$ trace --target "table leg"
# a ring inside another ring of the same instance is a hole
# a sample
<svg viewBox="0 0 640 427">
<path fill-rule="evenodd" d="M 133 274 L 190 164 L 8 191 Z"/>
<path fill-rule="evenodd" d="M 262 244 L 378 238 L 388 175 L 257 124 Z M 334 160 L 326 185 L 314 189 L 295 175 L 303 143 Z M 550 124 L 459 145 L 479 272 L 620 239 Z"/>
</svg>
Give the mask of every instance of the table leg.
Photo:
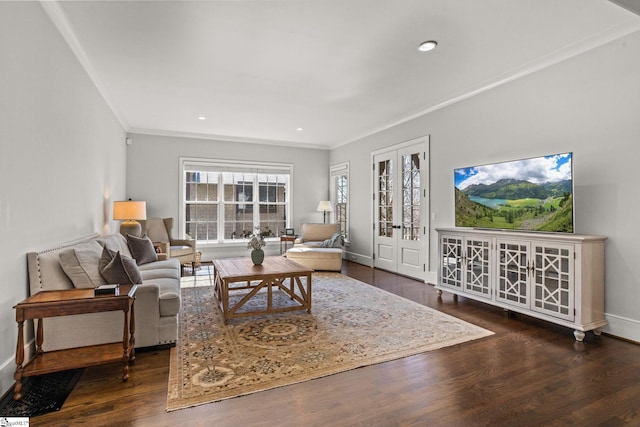
<svg viewBox="0 0 640 427">
<path fill-rule="evenodd" d="M 307 286 L 307 301 L 308 307 L 307 312 L 309 313 L 311 312 L 312 300 L 312 288 L 311 290 L 312 284 L 312 276 L 313 275 L 309 274 L 306 276 Z"/>
<path fill-rule="evenodd" d="M 22 364 L 24 360 L 24 344 L 23 327 L 24 321 L 20 321 L 18 324 L 18 336 L 16 352 L 16 370 L 14 376 L 15 381 L 14 394 L 14 400 L 21 400 L 22 396 L 22 384 L 21 380 L 22 378 L 23 368 Z"/>
<path fill-rule="evenodd" d="M 124 320 L 123 343 L 123 371 L 122 380 L 127 381 L 129 377 L 129 330 L 130 326 L 129 307 L 123 308 L 124 316 Z"/>
<path fill-rule="evenodd" d="M 135 359 L 135 296 L 131 304 L 130 313 L 130 330 L 129 361 L 134 363 Z"/>
<path fill-rule="evenodd" d="M 43 318 L 38 318 L 37 322 L 36 343 L 36 355 L 41 355 L 43 352 L 42 348 L 43 340 Z"/>
</svg>

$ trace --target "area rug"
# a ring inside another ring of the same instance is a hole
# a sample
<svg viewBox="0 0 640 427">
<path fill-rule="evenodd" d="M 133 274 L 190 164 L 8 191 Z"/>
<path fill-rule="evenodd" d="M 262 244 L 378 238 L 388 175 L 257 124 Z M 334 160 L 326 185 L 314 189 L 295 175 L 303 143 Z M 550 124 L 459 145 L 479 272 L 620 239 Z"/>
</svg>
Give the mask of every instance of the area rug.
<svg viewBox="0 0 640 427">
<path fill-rule="evenodd" d="M 23 379 L 23 396 L 21 400 L 17 401 L 13 400 L 13 388 L 4 397 L 0 403 L 0 416 L 5 417 L 33 417 L 55 411 L 59 411 L 62 407 L 64 402 L 79 380 L 83 372 L 83 369 L 76 369 L 30 377 Z"/>
<path fill-rule="evenodd" d="M 297 383 L 369 365 L 392 360 L 488 336 L 494 333 L 484 329 L 338 273 L 314 273 L 313 278 L 311 314 L 303 310 L 276 314 L 254 316 L 231 320 L 225 325 L 207 276 L 184 278 L 178 344 L 171 350 L 167 405 L 167 412 Z M 291 301 L 283 292 L 274 290 L 274 304 L 287 304 Z M 255 296 L 255 304 L 265 304 L 266 295 Z"/>
</svg>

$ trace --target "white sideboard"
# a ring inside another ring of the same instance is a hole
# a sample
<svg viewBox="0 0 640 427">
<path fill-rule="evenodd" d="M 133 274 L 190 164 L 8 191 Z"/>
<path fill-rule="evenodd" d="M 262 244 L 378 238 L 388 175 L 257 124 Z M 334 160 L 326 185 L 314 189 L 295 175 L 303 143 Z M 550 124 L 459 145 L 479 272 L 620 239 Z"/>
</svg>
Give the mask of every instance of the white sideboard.
<svg viewBox="0 0 640 427">
<path fill-rule="evenodd" d="M 604 317 L 604 243 L 607 237 L 558 233 L 532 233 L 460 228 L 441 228 L 437 230 L 439 238 L 439 263 L 437 288 L 439 296 L 444 291 L 470 298 L 574 329 L 575 340 L 582 341 L 587 330 L 599 335 L 603 326 L 607 323 Z"/>
</svg>

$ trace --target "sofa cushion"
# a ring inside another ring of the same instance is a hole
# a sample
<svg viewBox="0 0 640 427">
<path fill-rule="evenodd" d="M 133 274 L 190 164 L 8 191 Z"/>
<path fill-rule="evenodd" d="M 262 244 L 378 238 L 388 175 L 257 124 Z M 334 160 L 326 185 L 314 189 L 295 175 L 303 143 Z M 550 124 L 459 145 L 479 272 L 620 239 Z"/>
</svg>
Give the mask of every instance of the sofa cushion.
<svg viewBox="0 0 640 427">
<path fill-rule="evenodd" d="M 147 264 L 158 260 L 157 254 L 151 240 L 146 236 L 139 237 L 127 234 L 126 238 L 128 246 L 133 257 L 138 265 Z"/>
<path fill-rule="evenodd" d="M 293 261 L 315 270 L 341 271 L 342 265 L 342 249 L 338 248 L 319 248 L 297 247 L 293 247 L 286 252 L 286 257 Z"/>
<path fill-rule="evenodd" d="M 142 284 L 142 278 L 135 261 L 131 258 L 121 255 L 119 251 L 115 253 L 106 247 L 103 250 L 99 263 L 100 272 L 107 281 L 108 283 L 119 284 Z"/>
<path fill-rule="evenodd" d="M 75 288 L 91 288 L 105 284 L 107 283 L 99 271 L 99 262 L 103 248 L 97 241 L 94 240 L 76 245 L 59 253 L 60 265 L 73 284 Z"/>
<path fill-rule="evenodd" d="M 306 244 L 308 240 L 309 241 L 319 241 L 321 242 L 331 237 L 334 233 L 338 232 L 338 224 L 326 224 L 304 223 L 302 226 L 301 241 Z"/>
<path fill-rule="evenodd" d="M 173 257 L 178 257 L 186 255 L 193 255 L 193 248 L 190 246 L 170 246 L 170 255 Z"/>
<path fill-rule="evenodd" d="M 102 245 L 108 248 L 115 253 L 116 252 L 120 252 L 124 256 L 132 258 L 126 239 L 122 234 L 118 233 L 114 233 L 100 238 L 98 239 Z"/>
</svg>

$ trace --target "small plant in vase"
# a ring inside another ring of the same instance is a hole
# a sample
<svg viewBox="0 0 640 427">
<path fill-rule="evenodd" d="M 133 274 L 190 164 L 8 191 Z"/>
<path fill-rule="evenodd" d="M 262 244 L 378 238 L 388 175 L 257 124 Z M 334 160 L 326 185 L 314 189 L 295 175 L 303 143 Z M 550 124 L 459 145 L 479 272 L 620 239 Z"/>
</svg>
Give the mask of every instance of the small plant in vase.
<svg viewBox="0 0 640 427">
<path fill-rule="evenodd" d="M 255 227 L 254 233 L 251 236 L 247 246 L 248 249 L 251 249 L 251 258 L 254 265 L 261 265 L 264 259 L 264 252 L 262 248 L 266 245 L 266 243 L 262 234 L 259 227 Z"/>
</svg>

